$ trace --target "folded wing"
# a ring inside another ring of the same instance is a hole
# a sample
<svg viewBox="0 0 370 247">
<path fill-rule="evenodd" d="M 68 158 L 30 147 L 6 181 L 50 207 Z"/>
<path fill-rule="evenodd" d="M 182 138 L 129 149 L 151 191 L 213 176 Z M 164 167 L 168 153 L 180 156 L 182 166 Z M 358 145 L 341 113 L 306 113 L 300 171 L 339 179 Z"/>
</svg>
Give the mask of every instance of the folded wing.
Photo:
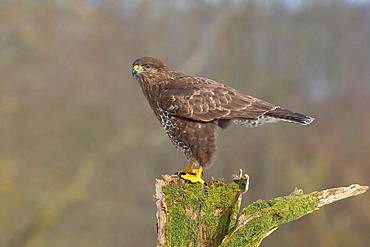
<svg viewBox="0 0 370 247">
<path fill-rule="evenodd" d="M 275 105 L 248 95 L 244 95 L 234 89 L 212 80 L 206 78 L 186 76 L 183 76 L 178 78 L 172 79 L 169 83 L 165 83 L 160 90 L 160 95 L 159 104 L 162 109 L 172 114 L 196 121 L 208 122 L 216 120 L 245 119 L 249 119 L 254 120 L 276 107 Z"/>
</svg>

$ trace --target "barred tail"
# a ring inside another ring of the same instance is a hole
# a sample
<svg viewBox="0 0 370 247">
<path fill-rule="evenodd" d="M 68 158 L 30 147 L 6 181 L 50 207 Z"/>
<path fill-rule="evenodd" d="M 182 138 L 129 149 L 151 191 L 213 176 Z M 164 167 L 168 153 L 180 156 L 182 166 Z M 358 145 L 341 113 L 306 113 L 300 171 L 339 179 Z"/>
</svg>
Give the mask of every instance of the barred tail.
<svg viewBox="0 0 370 247">
<path fill-rule="evenodd" d="M 314 118 L 300 113 L 296 113 L 286 109 L 279 107 L 276 108 L 271 110 L 265 113 L 264 116 L 265 116 L 277 119 L 278 120 L 291 122 L 296 123 L 303 125 L 307 125 L 311 123 L 315 120 Z"/>
</svg>

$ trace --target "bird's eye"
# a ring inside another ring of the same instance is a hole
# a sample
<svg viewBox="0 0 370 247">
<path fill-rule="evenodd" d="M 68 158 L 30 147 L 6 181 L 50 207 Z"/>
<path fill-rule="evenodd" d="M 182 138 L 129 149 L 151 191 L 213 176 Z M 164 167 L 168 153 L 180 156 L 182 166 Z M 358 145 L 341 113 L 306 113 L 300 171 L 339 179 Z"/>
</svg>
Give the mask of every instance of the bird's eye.
<svg viewBox="0 0 370 247">
<path fill-rule="evenodd" d="M 149 64 L 144 64 L 144 68 L 149 69 L 151 68 L 151 65 Z"/>
</svg>

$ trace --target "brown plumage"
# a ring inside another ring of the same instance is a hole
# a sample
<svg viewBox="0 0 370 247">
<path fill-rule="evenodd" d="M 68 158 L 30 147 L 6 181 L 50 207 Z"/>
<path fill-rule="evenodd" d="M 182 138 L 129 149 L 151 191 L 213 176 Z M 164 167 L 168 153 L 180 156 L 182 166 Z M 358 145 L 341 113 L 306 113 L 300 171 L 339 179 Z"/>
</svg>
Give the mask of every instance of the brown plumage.
<svg viewBox="0 0 370 247">
<path fill-rule="evenodd" d="M 295 113 L 267 102 L 242 93 L 232 88 L 210 79 L 206 78 L 190 76 L 171 70 L 159 60 L 151 57 L 144 57 L 136 60 L 133 64 L 133 74 L 139 82 L 144 94 L 155 114 L 161 123 L 164 129 L 175 146 L 183 152 L 188 160 L 196 163 L 201 166 L 207 166 L 212 162 L 216 146 L 216 132 L 218 127 L 225 128 L 230 125 L 238 125 L 252 127 L 271 122 L 286 121 L 305 125 L 311 123 L 314 119 L 299 113 Z"/>
</svg>

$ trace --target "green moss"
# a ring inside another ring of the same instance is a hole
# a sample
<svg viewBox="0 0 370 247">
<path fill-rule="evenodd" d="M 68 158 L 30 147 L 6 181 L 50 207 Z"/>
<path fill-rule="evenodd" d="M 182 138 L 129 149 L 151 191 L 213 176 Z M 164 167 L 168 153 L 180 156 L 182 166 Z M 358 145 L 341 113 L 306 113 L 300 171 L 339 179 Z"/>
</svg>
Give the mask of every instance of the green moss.
<svg viewBox="0 0 370 247">
<path fill-rule="evenodd" d="M 202 195 L 202 186 L 198 184 L 191 184 L 180 181 L 174 181 L 162 188 L 167 206 L 168 212 L 168 224 L 166 229 L 167 241 L 166 246 L 199 246 L 199 226 L 201 226 L 203 236 L 206 236 L 207 246 L 217 246 L 228 233 L 231 225 L 235 226 L 239 207 L 237 202 L 240 191 L 239 186 L 235 183 L 226 185 L 221 181 L 213 181 L 207 186 Z M 200 208 L 202 214 L 197 218 Z"/>
<path fill-rule="evenodd" d="M 225 185 L 223 181 L 212 181 L 202 192 L 202 185 L 198 184 L 190 184 L 180 180 L 174 180 L 162 188 L 168 212 L 168 221 L 166 229 L 166 237 L 167 241 L 166 246 L 200 246 L 200 239 L 204 240 L 206 246 L 219 246 L 223 239 L 227 237 L 221 246 L 236 246 L 240 247 L 245 246 L 258 246 L 262 240 L 267 234 L 280 225 L 297 219 L 313 211 L 318 205 L 319 201 L 316 194 L 306 195 L 297 194 L 273 199 L 268 201 L 258 200 L 250 205 L 242 211 L 241 217 L 248 220 L 245 225 L 236 230 L 236 221 L 238 212 L 240 205 L 238 200 L 240 193 L 239 185 L 235 183 Z"/>
<path fill-rule="evenodd" d="M 212 181 L 206 189 L 203 197 L 202 210 L 200 221 L 202 228 L 203 234 L 206 238 L 207 246 L 218 246 L 221 242 L 225 235 L 229 234 L 230 225 L 235 226 L 236 222 L 236 217 L 240 206 L 236 206 L 237 202 L 240 192 L 239 186 L 235 183 L 225 185 L 223 181 Z"/>
<path fill-rule="evenodd" d="M 201 202 L 202 185 L 185 183 L 184 181 L 178 180 L 177 182 L 173 182 L 167 185 L 162 188 L 165 197 L 165 201 L 168 209 L 168 219 L 167 232 L 166 232 L 168 243 L 165 244 L 168 246 L 188 246 L 192 243 L 192 246 L 198 246 L 198 225 L 196 221 L 196 216 L 199 210 Z"/>
<path fill-rule="evenodd" d="M 238 230 L 232 233 L 222 245 L 223 246 L 258 246 L 263 237 L 269 232 L 280 225 L 297 219 L 313 211 L 318 205 L 319 201 L 316 194 L 312 195 L 298 195 L 276 198 L 269 201 L 258 200 L 250 205 L 242 211 L 243 217 L 251 218 L 249 222 Z"/>
<path fill-rule="evenodd" d="M 241 198 L 234 204 L 234 208 L 230 217 L 230 223 L 228 229 L 228 234 L 234 231 L 236 227 L 239 214 L 241 203 Z"/>
</svg>

